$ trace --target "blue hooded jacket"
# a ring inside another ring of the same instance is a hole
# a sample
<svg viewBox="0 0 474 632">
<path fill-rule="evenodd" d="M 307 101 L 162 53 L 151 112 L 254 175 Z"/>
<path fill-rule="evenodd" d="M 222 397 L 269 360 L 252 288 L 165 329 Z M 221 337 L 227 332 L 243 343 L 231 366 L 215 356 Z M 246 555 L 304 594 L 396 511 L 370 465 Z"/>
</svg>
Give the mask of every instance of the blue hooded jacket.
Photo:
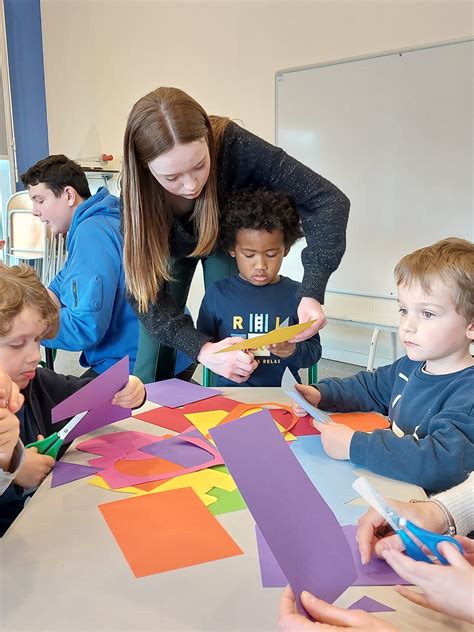
<svg viewBox="0 0 474 632">
<path fill-rule="evenodd" d="M 56 338 L 42 340 L 43 346 L 81 352 L 80 364 L 85 367 L 91 367 L 98 373 L 102 373 L 125 355 L 129 356 L 131 373 L 136 358 L 138 341 L 138 321 L 126 299 L 123 263 L 123 242 L 120 230 L 120 200 L 103 187 L 77 207 L 66 240 L 68 256 L 65 265 L 52 281 L 49 288 L 58 298 L 61 304 L 59 330 Z"/>
</svg>

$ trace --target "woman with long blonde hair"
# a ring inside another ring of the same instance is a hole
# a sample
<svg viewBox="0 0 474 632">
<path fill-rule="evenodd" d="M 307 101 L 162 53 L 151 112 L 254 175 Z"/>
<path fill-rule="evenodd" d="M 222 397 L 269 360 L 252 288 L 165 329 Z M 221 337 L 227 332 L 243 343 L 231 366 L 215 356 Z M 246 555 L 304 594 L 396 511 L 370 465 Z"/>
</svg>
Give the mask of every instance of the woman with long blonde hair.
<svg viewBox="0 0 474 632">
<path fill-rule="evenodd" d="M 301 286 L 298 313 L 300 323 L 318 318 L 315 325 L 296 338 L 295 342 L 311 337 L 326 323 L 322 306 L 327 279 L 337 267 L 344 252 L 349 201 L 338 188 L 279 149 L 266 142 L 224 117 L 210 117 L 196 101 L 180 89 L 161 87 L 141 98 L 133 107 L 126 126 L 122 183 L 125 276 L 131 304 L 141 321 L 139 349 L 134 372 L 147 382 L 173 376 L 174 350 L 178 349 L 217 373 L 239 383 L 246 381 L 257 365 L 252 354 L 238 351 L 215 355 L 216 351 L 240 339 L 236 338 L 215 342 L 196 330 L 190 317 L 183 312 L 195 268 L 200 259 L 203 264 L 205 285 L 237 271 L 233 260 L 220 249 L 219 233 L 221 208 L 228 194 L 251 186 L 286 192 L 298 210 L 308 245 L 303 252 L 304 278 Z"/>
</svg>

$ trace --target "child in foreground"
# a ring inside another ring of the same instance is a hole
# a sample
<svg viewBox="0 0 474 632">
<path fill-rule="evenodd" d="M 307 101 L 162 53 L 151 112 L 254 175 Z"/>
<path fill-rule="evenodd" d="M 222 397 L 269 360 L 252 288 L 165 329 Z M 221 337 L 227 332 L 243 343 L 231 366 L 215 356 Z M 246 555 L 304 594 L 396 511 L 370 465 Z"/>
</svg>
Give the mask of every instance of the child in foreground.
<svg viewBox="0 0 474 632">
<path fill-rule="evenodd" d="M 404 256 L 395 269 L 400 316 L 399 336 L 407 354 L 390 365 L 379 368 L 373 373 L 364 371 L 345 379 L 331 378 L 322 380 L 315 386 L 296 386 L 308 402 L 330 412 L 375 411 L 388 416 L 392 428 L 369 433 L 355 431 L 341 424 L 313 423 L 321 433 L 322 446 L 329 456 L 336 459 L 349 459 L 355 464 L 382 475 L 420 485 L 430 492 L 442 491 L 463 482 L 474 468 L 474 361 L 470 353 L 470 344 L 474 339 L 474 243 L 462 239 L 448 238 Z M 300 406 L 293 405 L 294 412 L 300 416 L 307 414 Z"/>
<path fill-rule="evenodd" d="M 268 332 L 280 326 L 298 324 L 299 283 L 279 274 L 283 259 L 288 253 L 292 245 L 303 236 L 298 213 L 285 194 L 263 189 L 246 190 L 233 194 L 223 211 L 221 230 L 223 246 L 236 261 L 240 273 L 216 282 L 208 288 L 202 302 L 196 329 L 217 341 L 232 336 L 250 339 Z M 317 333 L 311 338 L 299 343 L 291 341 L 270 345 L 252 352 L 259 365 L 242 385 L 249 386 L 280 386 L 283 373 L 287 366 L 300 383 L 298 370 L 312 365 L 318 361 L 321 355 L 320 339 Z M 230 385 L 235 386 L 236 382 L 219 376 L 217 382 L 219 386 Z"/>
<path fill-rule="evenodd" d="M 24 404 L 16 413 L 20 424 L 20 439 L 26 445 L 51 434 L 66 424 L 68 420 L 53 426 L 51 418 L 52 408 L 92 380 L 61 375 L 47 369 L 37 368 L 41 358 L 40 345 L 41 339 L 55 336 L 58 326 L 59 316 L 58 309 L 34 271 L 26 265 L 10 267 L 0 264 L 0 367 L 19 388 L 25 399 Z M 38 453 L 36 447 L 26 448 L 24 459 L 14 478 L 13 483 L 0 498 L 0 536 L 4 533 L 22 509 L 30 492 L 24 492 L 38 486 L 49 473 L 55 462 L 52 457 Z M 130 377 L 128 384 L 115 395 L 111 403 L 128 408 L 133 408 L 141 405 L 145 398 L 145 388 L 138 378 Z M 61 456 L 67 448 L 67 443 L 60 452 Z"/>
</svg>

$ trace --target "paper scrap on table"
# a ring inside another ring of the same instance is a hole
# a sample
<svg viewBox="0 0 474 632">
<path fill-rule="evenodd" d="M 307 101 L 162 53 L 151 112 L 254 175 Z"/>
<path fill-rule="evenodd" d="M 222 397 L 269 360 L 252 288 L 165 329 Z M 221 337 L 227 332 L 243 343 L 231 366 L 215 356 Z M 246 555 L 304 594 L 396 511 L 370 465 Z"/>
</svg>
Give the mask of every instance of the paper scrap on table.
<svg viewBox="0 0 474 632">
<path fill-rule="evenodd" d="M 297 381 L 287 366 L 282 377 L 281 388 L 291 399 L 297 403 L 309 414 L 315 419 L 323 423 L 328 423 L 332 422 L 331 417 L 323 411 L 307 402 L 303 395 L 297 391 L 296 387 Z"/>
<path fill-rule="evenodd" d="M 128 355 L 87 384 L 82 388 L 52 409 L 52 422 L 56 423 L 86 410 L 89 411 L 67 437 L 69 442 L 82 435 L 114 422 L 127 418 L 131 415 L 131 409 L 111 404 L 111 401 L 116 393 L 124 388 L 129 378 L 129 366 Z"/>
<path fill-rule="evenodd" d="M 367 596 L 364 596 L 358 600 L 346 609 L 359 609 L 363 610 L 367 612 L 392 612 L 396 610 L 390 607 L 375 600 Z"/>
<path fill-rule="evenodd" d="M 221 395 L 221 391 L 205 387 L 189 382 L 184 381 L 176 378 L 165 380 L 144 385 L 145 386 L 148 400 L 158 404 L 172 408 L 176 408 L 196 401 L 210 398 L 214 396 Z"/>
<path fill-rule="evenodd" d="M 247 339 L 239 343 L 234 344 L 215 352 L 215 354 L 223 353 L 231 351 L 252 349 L 275 344 L 286 342 L 308 329 L 316 323 L 318 319 L 315 319 L 310 321 L 293 325 L 288 327 L 279 327 L 267 333 Z"/>
<path fill-rule="evenodd" d="M 214 428 L 210 432 L 249 509 L 296 595 L 300 595 L 302 590 L 307 590 L 332 603 L 354 580 L 356 575 L 349 546 L 335 517 L 300 465 L 278 430 L 269 412 L 265 410 L 250 416 Z M 303 609 L 298 599 L 299 610 Z"/>
<path fill-rule="evenodd" d="M 231 491 L 225 491 L 217 486 L 208 491 L 211 496 L 216 498 L 216 502 L 210 505 L 209 509 L 213 515 L 219 515 L 245 509 L 247 506 L 238 489 L 235 489 Z"/>
<path fill-rule="evenodd" d="M 190 488 L 184 488 L 157 494 L 134 497 L 99 505 L 99 509 L 136 578 L 243 554 L 240 548 Z"/>
<path fill-rule="evenodd" d="M 213 448 L 212 444 L 206 439 L 202 435 L 197 429 L 190 432 L 185 432 L 179 435 L 142 447 L 141 451 L 170 461 L 185 467 L 201 466 L 209 461 L 209 451 L 207 448 Z M 191 443 L 187 440 L 190 437 L 197 437 L 206 445 L 206 450 L 198 445 Z"/>
<path fill-rule="evenodd" d="M 125 455 L 128 452 L 133 451 L 157 441 L 160 436 L 134 431 L 118 431 L 103 434 L 97 437 L 82 441 L 76 445 L 76 449 L 82 451 L 103 456 L 106 456 L 112 453 Z"/>
<path fill-rule="evenodd" d="M 54 466 L 52 472 L 51 488 L 53 488 L 86 477 L 96 475 L 98 468 L 73 463 L 62 461 L 57 461 Z"/>
<path fill-rule="evenodd" d="M 176 408 L 160 407 L 144 412 L 137 413 L 135 417 L 147 422 L 180 433 L 188 428 L 192 425 L 185 416 L 187 414 L 218 410 L 224 410 L 230 412 L 237 404 L 237 402 L 228 398 L 220 395 L 188 404 L 183 407 Z"/>
</svg>

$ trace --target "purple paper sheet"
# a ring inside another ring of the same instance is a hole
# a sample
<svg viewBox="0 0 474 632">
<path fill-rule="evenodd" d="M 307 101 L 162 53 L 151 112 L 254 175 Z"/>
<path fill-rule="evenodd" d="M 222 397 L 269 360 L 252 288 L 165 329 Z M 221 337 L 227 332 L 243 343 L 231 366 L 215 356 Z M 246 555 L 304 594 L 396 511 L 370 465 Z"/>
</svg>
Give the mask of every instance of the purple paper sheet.
<svg viewBox="0 0 474 632">
<path fill-rule="evenodd" d="M 170 408 L 174 408 L 205 399 L 218 395 L 222 395 L 221 391 L 205 387 L 175 378 L 170 379 L 148 384 L 146 385 L 147 399 L 153 402 Z"/>
<path fill-rule="evenodd" d="M 257 525 L 255 525 L 256 537 L 260 566 L 261 578 L 263 587 L 285 587 L 288 583 L 278 563 L 272 553 L 261 533 Z"/>
<path fill-rule="evenodd" d="M 364 596 L 347 608 L 350 609 L 359 609 L 363 610 L 367 612 L 392 612 L 396 610 L 371 598 L 367 596 Z"/>
<path fill-rule="evenodd" d="M 209 452 L 196 445 L 185 440 L 185 437 L 193 437 L 201 439 L 207 446 L 213 448 L 212 444 L 207 440 L 203 436 L 197 429 L 190 432 L 185 432 L 181 434 L 140 448 L 142 452 L 168 460 L 184 467 L 192 467 L 201 465 L 209 461 Z"/>
<path fill-rule="evenodd" d="M 252 515 L 296 595 L 306 590 L 331 603 L 352 584 L 356 576 L 349 545 L 337 520 L 298 462 L 277 428 L 268 409 L 213 428 L 210 432 Z M 304 611 L 297 597 L 299 610 Z"/>
<path fill-rule="evenodd" d="M 84 434 L 113 422 L 123 419 L 131 415 L 131 409 L 123 408 L 110 403 L 115 394 L 127 384 L 129 375 L 128 355 L 105 372 L 97 377 L 81 389 L 52 409 L 52 422 L 56 423 L 66 418 L 71 417 L 85 410 L 90 411 L 71 432 L 66 440 L 70 441 Z"/>
<path fill-rule="evenodd" d="M 355 537 L 358 526 L 350 525 L 342 528 L 345 536 L 350 546 L 356 572 L 357 576 L 353 584 L 355 586 L 380 586 L 401 584 L 405 585 L 409 585 L 409 583 L 396 574 L 384 560 L 374 557 L 371 560 L 367 565 L 362 565 L 357 543 Z M 257 544 L 259 556 L 260 568 L 263 587 L 282 587 L 286 586 L 288 582 L 273 555 L 268 545 L 257 527 Z"/>
<path fill-rule="evenodd" d="M 55 463 L 52 472 L 51 488 L 55 487 L 86 477 L 96 474 L 99 470 L 99 468 L 59 461 Z"/>
</svg>

